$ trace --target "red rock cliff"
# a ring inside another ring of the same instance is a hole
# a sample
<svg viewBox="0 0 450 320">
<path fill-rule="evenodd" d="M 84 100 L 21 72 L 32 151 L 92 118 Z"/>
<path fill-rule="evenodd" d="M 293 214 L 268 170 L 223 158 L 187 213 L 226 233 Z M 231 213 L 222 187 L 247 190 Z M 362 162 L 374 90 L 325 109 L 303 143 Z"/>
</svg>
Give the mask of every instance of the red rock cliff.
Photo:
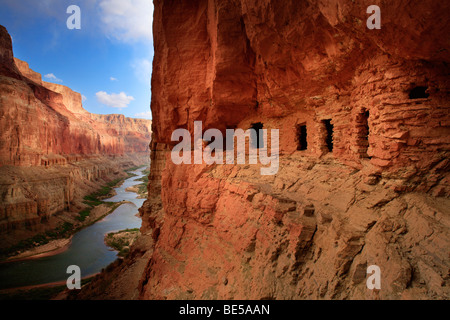
<svg viewBox="0 0 450 320">
<path fill-rule="evenodd" d="M 143 221 L 142 234 L 125 263 L 116 268 L 124 276 L 130 270 L 141 273 L 139 286 L 118 293 L 126 282 L 119 277 L 102 297 L 139 297 L 143 299 L 350 299 L 449 298 L 449 247 L 450 243 L 449 158 L 450 143 L 449 80 L 450 45 L 448 38 L 450 4 L 436 1 L 318 1 L 227 0 L 171 1 L 155 0 L 153 33 L 155 49 L 152 80 L 153 131 L 149 197 L 141 210 Z M 262 122 L 264 129 L 280 129 L 280 168 L 275 176 L 261 176 L 257 165 L 175 165 L 170 159 L 171 135 L 176 128 L 186 128 L 192 132 L 194 120 L 203 120 L 203 129 L 249 128 L 253 123 Z M 366 29 L 367 7 L 373 4 L 381 6 L 381 30 Z M 372 264 L 381 268 L 381 290 L 371 290 L 366 287 L 367 269 Z M 93 291 L 85 289 L 85 297 L 92 297 Z M 105 274 L 97 281 L 105 281 L 109 276 Z"/>
</svg>

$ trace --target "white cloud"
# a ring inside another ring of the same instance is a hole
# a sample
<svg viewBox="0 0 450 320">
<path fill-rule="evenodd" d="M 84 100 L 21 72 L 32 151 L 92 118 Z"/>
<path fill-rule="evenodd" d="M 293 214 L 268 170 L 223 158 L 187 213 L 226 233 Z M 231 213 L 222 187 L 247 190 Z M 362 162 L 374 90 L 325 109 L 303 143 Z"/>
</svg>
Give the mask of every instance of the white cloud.
<svg viewBox="0 0 450 320">
<path fill-rule="evenodd" d="M 127 96 L 123 91 L 118 94 L 115 93 L 109 94 L 103 91 L 100 91 L 96 93 L 97 100 L 101 103 L 107 106 L 120 109 L 125 108 L 126 108 L 131 101 L 135 98 L 131 96 Z"/>
<path fill-rule="evenodd" d="M 103 24 L 104 30 L 107 35 L 125 42 L 143 41 L 147 42 L 152 39 L 152 30 L 153 8 L 152 0 L 102 0 L 99 5 L 100 9 L 101 21 Z"/>
<path fill-rule="evenodd" d="M 137 78 L 141 81 L 146 83 L 150 83 L 151 74 L 152 68 L 152 64 L 150 60 L 146 59 L 136 59 L 131 63 L 131 67 L 134 69 L 134 73 Z"/>
<path fill-rule="evenodd" d="M 53 73 L 49 73 L 49 74 L 44 75 L 44 77 L 52 81 L 57 82 L 62 82 L 64 81 L 56 77 Z"/>
<path fill-rule="evenodd" d="M 147 111 L 147 112 L 138 113 L 134 115 L 135 117 L 148 119 L 152 119 L 152 115 L 151 111 Z"/>
<path fill-rule="evenodd" d="M 110 81 L 118 81 L 118 79 L 114 77 L 110 77 Z"/>
<path fill-rule="evenodd" d="M 82 100 L 83 102 L 87 100 L 87 97 L 84 95 L 82 95 Z"/>
</svg>

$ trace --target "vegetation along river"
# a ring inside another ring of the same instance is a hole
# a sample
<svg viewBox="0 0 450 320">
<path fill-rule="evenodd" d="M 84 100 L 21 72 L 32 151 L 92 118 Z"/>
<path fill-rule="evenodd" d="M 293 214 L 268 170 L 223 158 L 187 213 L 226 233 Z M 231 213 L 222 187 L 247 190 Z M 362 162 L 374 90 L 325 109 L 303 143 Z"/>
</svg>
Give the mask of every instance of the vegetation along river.
<svg viewBox="0 0 450 320">
<path fill-rule="evenodd" d="M 81 230 L 74 235 L 69 248 L 65 251 L 56 255 L 33 259 L 0 264 L 0 289 L 28 286 L 64 281 L 71 275 L 66 273 L 68 265 L 76 265 L 80 267 L 82 278 L 98 273 L 117 258 L 117 252 L 112 250 L 104 244 L 104 237 L 106 233 L 130 228 L 140 228 L 141 224 L 141 219 L 137 216 L 138 210 L 142 205 L 145 199 L 137 199 L 137 194 L 133 192 L 129 192 L 124 189 L 142 183 L 137 180 L 146 175 L 142 172 L 146 168 L 141 168 L 131 172 L 137 175 L 125 180 L 121 186 L 115 189 L 116 195 L 103 201 L 118 202 L 125 200 L 131 203 L 125 203 L 116 208 L 113 212 L 101 220 Z"/>
</svg>

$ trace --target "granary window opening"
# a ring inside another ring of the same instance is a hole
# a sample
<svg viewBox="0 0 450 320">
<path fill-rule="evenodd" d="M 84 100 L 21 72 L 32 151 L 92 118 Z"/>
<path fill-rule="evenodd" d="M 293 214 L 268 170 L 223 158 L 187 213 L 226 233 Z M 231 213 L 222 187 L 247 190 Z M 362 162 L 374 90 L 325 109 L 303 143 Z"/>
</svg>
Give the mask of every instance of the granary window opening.
<svg viewBox="0 0 450 320">
<path fill-rule="evenodd" d="M 322 122 L 325 128 L 325 134 L 326 132 L 325 139 L 325 143 L 327 148 L 329 152 L 332 152 L 333 150 L 333 124 L 331 123 L 331 119 L 325 119 L 327 120 L 322 120 Z"/>
<path fill-rule="evenodd" d="M 252 140 L 252 146 L 255 148 L 263 148 L 264 146 L 264 144 L 262 132 L 260 132 L 260 129 L 263 129 L 263 123 L 259 122 L 252 124 L 251 129 L 254 129 L 256 132 L 256 141 Z"/>
<path fill-rule="evenodd" d="M 409 99 L 415 99 L 428 98 L 429 96 L 430 95 L 426 92 L 428 88 L 429 87 L 423 86 L 416 86 L 410 91 L 409 95 Z"/>
<path fill-rule="evenodd" d="M 306 124 L 301 124 L 296 126 L 297 142 L 297 150 L 301 151 L 303 150 L 307 150 L 307 129 Z"/>
<path fill-rule="evenodd" d="M 362 158 L 372 158 L 368 156 L 369 139 L 368 141 L 369 134 L 369 130 L 370 130 L 368 121 L 369 117 L 369 111 L 365 109 L 363 109 L 359 117 L 359 125 L 360 131 L 358 135 L 358 144 L 360 156 Z"/>
</svg>

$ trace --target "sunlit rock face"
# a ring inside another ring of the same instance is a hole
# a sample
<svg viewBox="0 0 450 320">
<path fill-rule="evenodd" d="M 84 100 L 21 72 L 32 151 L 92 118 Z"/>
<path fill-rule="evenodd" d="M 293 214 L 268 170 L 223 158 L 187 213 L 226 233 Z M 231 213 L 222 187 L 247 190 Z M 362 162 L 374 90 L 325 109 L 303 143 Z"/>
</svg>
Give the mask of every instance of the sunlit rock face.
<svg viewBox="0 0 450 320">
<path fill-rule="evenodd" d="M 151 173 L 149 179 L 149 197 L 140 211 L 143 217 L 142 235 L 126 262 L 115 270 L 121 274 L 140 272 L 140 285 L 122 296 L 146 299 L 351 299 L 449 298 L 449 168 L 449 50 L 448 35 L 450 4 L 432 1 L 321 1 L 227 0 L 173 1 L 155 0 L 153 32 L 155 51 L 152 80 L 153 137 L 151 147 Z M 202 121 L 204 129 L 250 128 L 254 123 L 261 123 L 264 129 L 280 129 L 280 166 L 277 175 L 260 176 L 259 165 L 174 164 L 170 156 L 172 132 L 179 127 L 194 131 L 193 121 Z M 81 294 L 94 298 L 94 285 L 113 283 L 101 296 L 112 296 L 127 282 L 104 274 Z M 368 5 L 381 5 L 381 29 L 369 30 L 366 25 Z M 373 264 L 381 269 L 381 290 L 366 287 L 367 270 Z M 144 271 L 136 271 L 144 258 L 147 264 Z"/>
</svg>

